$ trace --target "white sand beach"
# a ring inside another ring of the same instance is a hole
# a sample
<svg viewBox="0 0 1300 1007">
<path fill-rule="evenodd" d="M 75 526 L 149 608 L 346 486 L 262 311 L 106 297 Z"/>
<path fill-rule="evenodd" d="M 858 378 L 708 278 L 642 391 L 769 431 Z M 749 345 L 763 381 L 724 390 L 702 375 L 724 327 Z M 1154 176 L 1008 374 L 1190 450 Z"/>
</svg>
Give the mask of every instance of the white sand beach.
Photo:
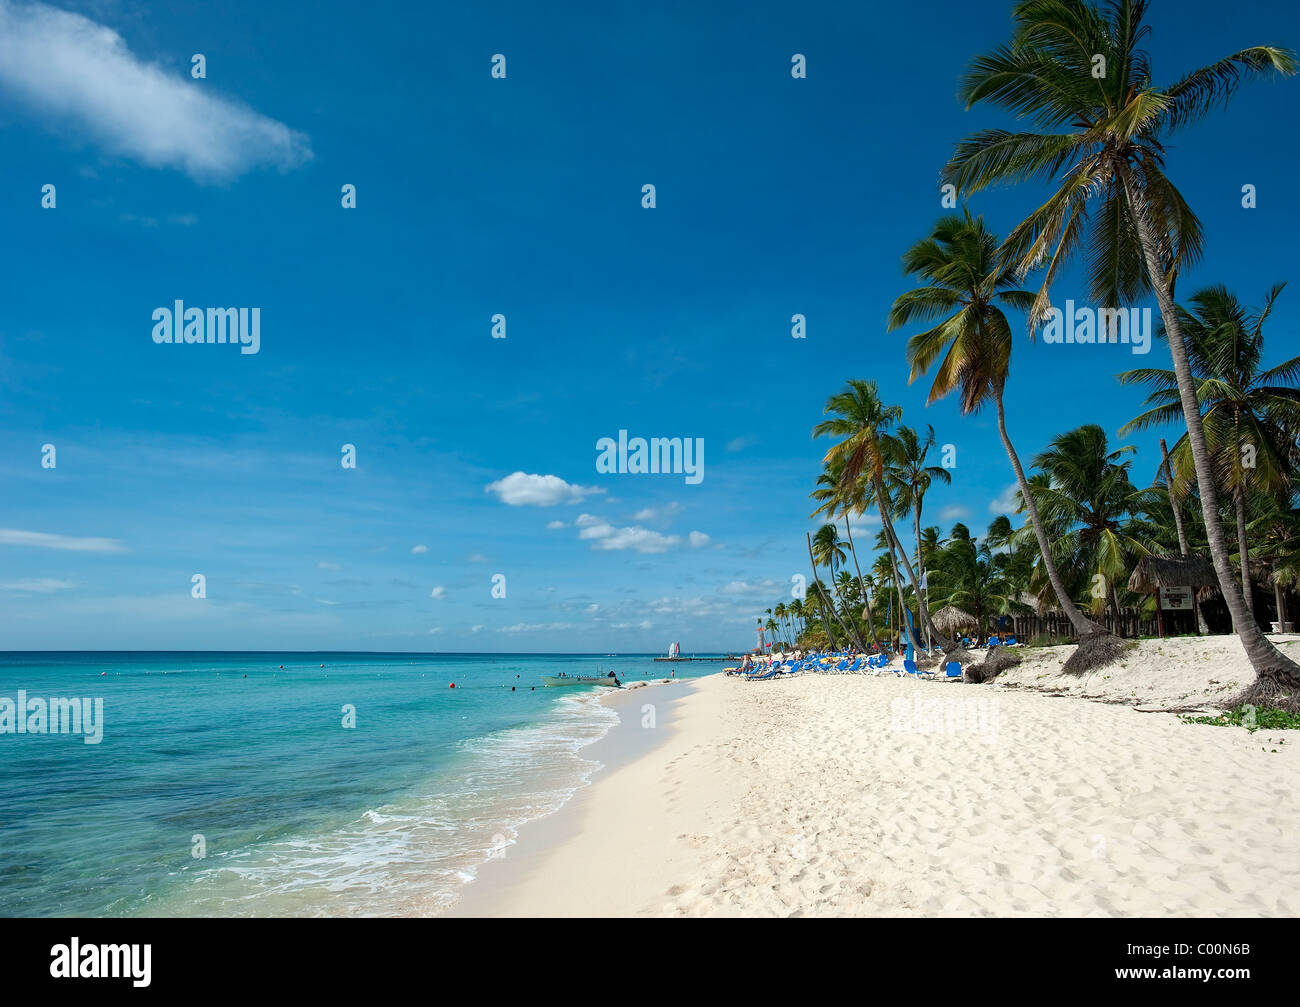
<svg viewBox="0 0 1300 1007">
<path fill-rule="evenodd" d="M 756 684 L 712 675 L 673 701 L 652 748 L 604 772 L 538 836 L 522 838 L 493 878 L 469 885 L 464 909 L 476 915 L 594 916 L 1276 916 L 1300 913 L 1300 835 L 1294 827 L 1300 787 L 1300 740 L 1291 732 L 1194 725 L 1149 707 L 1202 702 L 1219 706 L 1254 677 L 1234 637 L 1143 641 L 1122 665 L 1067 682 L 1058 670 L 1070 647 L 1028 652 L 1026 663 L 990 685 L 817 674 Z M 638 716 L 641 701 L 624 699 L 623 718 Z"/>
</svg>

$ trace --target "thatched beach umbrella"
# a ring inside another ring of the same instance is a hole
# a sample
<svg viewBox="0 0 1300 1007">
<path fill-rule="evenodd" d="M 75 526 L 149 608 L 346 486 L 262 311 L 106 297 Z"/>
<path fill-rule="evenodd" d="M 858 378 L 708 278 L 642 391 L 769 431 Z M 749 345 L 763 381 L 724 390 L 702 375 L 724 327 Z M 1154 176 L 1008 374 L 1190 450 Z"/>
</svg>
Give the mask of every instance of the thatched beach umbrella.
<svg viewBox="0 0 1300 1007">
<path fill-rule="evenodd" d="M 949 604 L 932 615 L 932 621 L 935 628 L 942 633 L 951 636 L 961 629 L 977 625 L 975 617 L 964 611 Z"/>
</svg>

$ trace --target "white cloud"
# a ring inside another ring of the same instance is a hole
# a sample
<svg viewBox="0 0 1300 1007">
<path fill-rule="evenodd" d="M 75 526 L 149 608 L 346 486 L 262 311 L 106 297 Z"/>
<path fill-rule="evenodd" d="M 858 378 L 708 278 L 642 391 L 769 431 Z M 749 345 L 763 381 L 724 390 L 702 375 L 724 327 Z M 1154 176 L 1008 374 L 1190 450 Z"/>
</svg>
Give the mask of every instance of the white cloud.
<svg viewBox="0 0 1300 1007">
<path fill-rule="evenodd" d="M 1017 496 L 1019 488 L 1017 483 L 1012 483 L 1005 488 L 1000 495 L 989 503 L 989 513 L 996 515 L 1005 514 L 1009 515 L 1015 513 L 1017 508 Z"/>
<path fill-rule="evenodd" d="M 436 600 L 443 600 L 446 596 L 446 588 L 440 585 L 434 587 L 430 593 L 430 597 Z"/>
<path fill-rule="evenodd" d="M 698 531 L 691 531 L 688 537 L 689 545 L 693 548 L 701 548 L 709 544 L 711 540 L 709 535 Z"/>
<path fill-rule="evenodd" d="M 480 624 L 471 627 L 471 632 L 476 634 L 482 631 L 485 627 L 484 625 Z"/>
<path fill-rule="evenodd" d="M 547 530 L 554 530 L 566 528 L 565 522 L 558 520 L 553 520 L 546 525 Z"/>
<path fill-rule="evenodd" d="M 971 512 L 965 506 L 959 505 L 950 505 L 942 508 L 938 513 L 938 517 L 942 522 L 963 521 L 971 517 Z"/>
<path fill-rule="evenodd" d="M 645 603 L 641 606 L 652 614 L 679 617 L 707 617 L 730 616 L 736 614 L 735 603 L 714 597 L 669 597 L 665 596 Z"/>
<path fill-rule="evenodd" d="M 568 483 L 558 476 L 550 475 L 527 474 L 521 471 L 517 471 L 490 484 L 484 489 L 494 494 L 504 503 L 511 506 L 538 506 L 545 507 L 568 503 L 577 503 L 594 494 L 601 494 L 606 491 L 598 487 L 587 487 Z"/>
<path fill-rule="evenodd" d="M 726 444 L 725 449 L 726 453 L 736 453 L 741 451 L 748 447 L 758 443 L 757 437 L 747 435 L 733 439 Z"/>
<path fill-rule="evenodd" d="M 418 544 L 411 549 L 411 555 L 418 555 L 428 553 L 428 546 L 423 544 Z"/>
<path fill-rule="evenodd" d="M 442 627 L 434 627 L 429 629 L 428 634 L 439 634 L 443 632 Z"/>
<path fill-rule="evenodd" d="M 340 566 L 338 564 L 326 561 L 320 561 L 317 565 L 318 569 L 330 571 L 336 571 L 340 570 Z"/>
<path fill-rule="evenodd" d="M 650 507 L 644 508 L 633 515 L 633 519 L 637 521 L 656 522 L 668 522 L 684 508 L 679 502 L 673 501 L 661 507 Z"/>
<path fill-rule="evenodd" d="M 541 631 L 556 631 L 574 629 L 573 625 L 569 623 L 557 622 L 550 623 L 519 623 L 503 628 L 498 632 L 513 634 Z"/>
<path fill-rule="evenodd" d="M 667 535 L 639 526 L 618 527 L 601 518 L 584 513 L 574 520 L 574 525 L 581 529 L 578 536 L 580 540 L 591 541 L 593 550 L 608 551 L 632 550 L 646 554 L 662 553 L 682 543 L 681 536 Z"/>
<path fill-rule="evenodd" d="M 748 594 L 769 595 L 780 588 L 777 582 L 771 579 L 766 579 L 762 581 L 754 582 L 734 580 L 719 589 L 719 594 L 730 595 L 743 595 Z"/>
<path fill-rule="evenodd" d="M 28 593 L 51 593 L 72 588 L 76 586 L 71 582 L 50 578 L 35 578 L 5 583 L 0 583 L 0 590 Z"/>
<path fill-rule="evenodd" d="M 125 547 L 119 540 L 95 537 L 76 537 L 14 529 L 0 529 L 0 545 L 11 545 L 28 546 L 61 550 L 91 552 L 125 552 Z"/>
<path fill-rule="evenodd" d="M 186 72 L 169 71 L 132 54 L 120 34 L 86 17 L 40 3 L 20 4 L 0 0 L 0 87 L 35 110 L 43 119 L 54 118 L 61 129 L 67 124 L 103 144 L 110 152 L 133 158 L 149 166 L 178 168 L 198 181 L 225 181 L 263 164 L 285 171 L 313 157 L 308 136 L 215 92 L 212 82 L 192 80 Z"/>
<path fill-rule="evenodd" d="M 483 554 L 475 552 L 469 555 L 468 562 L 479 563 L 487 562 L 487 557 Z"/>
<path fill-rule="evenodd" d="M 599 610 L 599 604 L 593 603 L 587 606 L 586 612 L 590 614 L 595 613 Z"/>
<path fill-rule="evenodd" d="M 637 526 L 618 528 L 605 524 L 586 529 L 579 537 L 594 539 L 593 549 L 604 551 L 620 551 L 630 549 L 643 554 L 661 553 L 681 543 L 680 536 L 663 534 Z"/>
</svg>

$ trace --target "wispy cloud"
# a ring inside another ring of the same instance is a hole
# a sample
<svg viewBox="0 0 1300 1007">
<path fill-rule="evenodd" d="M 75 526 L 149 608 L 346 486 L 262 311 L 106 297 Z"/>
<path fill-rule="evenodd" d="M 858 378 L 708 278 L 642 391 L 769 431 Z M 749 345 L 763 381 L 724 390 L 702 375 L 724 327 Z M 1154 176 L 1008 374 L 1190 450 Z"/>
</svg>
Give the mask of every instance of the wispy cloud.
<svg viewBox="0 0 1300 1007">
<path fill-rule="evenodd" d="M 646 507 L 632 515 L 635 521 L 652 522 L 669 522 L 684 509 L 678 501 L 672 501 L 660 507 Z"/>
<path fill-rule="evenodd" d="M 642 553 L 661 553 L 681 543 L 680 536 L 663 534 L 640 526 L 616 527 L 601 519 L 589 514 L 582 514 L 574 523 L 581 528 L 579 539 L 592 541 L 594 550 L 611 551 L 633 550 Z"/>
<path fill-rule="evenodd" d="M 996 515 L 1005 514 L 1009 515 L 1015 513 L 1018 507 L 1019 498 L 1018 493 L 1019 489 L 1018 484 L 1012 483 L 1005 488 L 1000 495 L 989 502 L 989 513 Z"/>
<path fill-rule="evenodd" d="M 606 492 L 601 488 L 570 484 L 558 476 L 533 474 L 516 471 L 510 475 L 489 484 L 485 489 L 499 498 L 502 502 L 512 506 L 554 506 L 559 504 L 580 502 L 588 496 Z"/>
<path fill-rule="evenodd" d="M 0 584 L 0 590 L 24 593 L 51 593 L 76 587 L 72 582 L 51 578 L 34 578 Z"/>
<path fill-rule="evenodd" d="M 42 114 L 67 121 L 115 154 L 127 156 L 152 167 L 176 167 L 198 181 L 225 181 L 263 164 L 286 171 L 313 157 L 308 136 L 216 92 L 210 83 L 171 72 L 132 53 L 119 33 L 89 18 L 40 3 L 21 4 L 0 0 L 0 88 Z"/>
<path fill-rule="evenodd" d="M 428 546 L 423 544 L 418 544 L 411 549 L 411 554 L 416 555 L 424 554 L 428 552 Z"/>
<path fill-rule="evenodd" d="M 573 629 L 573 624 L 562 622 L 552 622 L 550 623 L 519 623 L 500 629 L 499 632 L 510 634 L 526 633 L 542 631 L 557 631 Z"/>
<path fill-rule="evenodd" d="M 77 537 L 14 529 L 0 529 L 0 545 L 16 545 L 72 551 L 109 553 L 125 552 L 125 547 L 119 540 L 99 537 Z"/>
</svg>

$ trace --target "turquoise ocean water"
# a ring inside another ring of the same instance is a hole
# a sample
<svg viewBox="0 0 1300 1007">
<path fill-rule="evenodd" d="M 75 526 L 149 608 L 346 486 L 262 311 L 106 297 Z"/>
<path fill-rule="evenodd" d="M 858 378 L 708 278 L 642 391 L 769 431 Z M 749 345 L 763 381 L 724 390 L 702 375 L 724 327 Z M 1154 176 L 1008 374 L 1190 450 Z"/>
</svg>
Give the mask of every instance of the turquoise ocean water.
<svg viewBox="0 0 1300 1007">
<path fill-rule="evenodd" d="M 71 734 L 0 734 L 0 914 L 12 916 L 253 915 L 379 915 L 434 912 L 449 905 L 483 860 L 512 841 L 519 824 L 558 808 L 598 768 L 579 751 L 614 725 L 618 716 L 595 701 L 597 689 L 543 689 L 539 675 L 616 670 L 624 681 L 662 679 L 669 667 L 642 656 L 110 652 L 106 653 L 0 653 L 0 697 L 103 699 L 103 739 L 98 745 Z M 718 671 L 721 664 L 671 665 L 679 679 Z M 344 727 L 345 706 L 355 707 L 355 728 Z"/>
</svg>

